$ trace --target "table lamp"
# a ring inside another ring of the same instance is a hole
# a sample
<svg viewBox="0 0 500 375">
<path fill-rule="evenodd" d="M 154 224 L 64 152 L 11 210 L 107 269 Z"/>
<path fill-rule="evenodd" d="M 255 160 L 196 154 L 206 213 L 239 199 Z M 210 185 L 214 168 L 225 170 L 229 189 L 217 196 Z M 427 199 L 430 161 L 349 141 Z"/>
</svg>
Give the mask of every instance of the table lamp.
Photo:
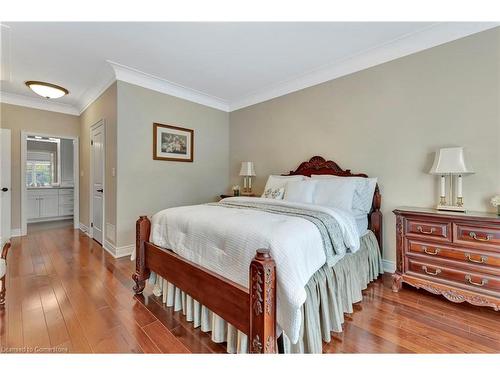
<svg viewBox="0 0 500 375">
<path fill-rule="evenodd" d="M 242 195 L 252 195 L 252 176 L 256 176 L 255 175 L 254 165 L 253 162 L 246 162 L 246 161 L 241 163 L 240 176 L 243 176 L 244 180 L 243 181 L 243 190 Z"/>
<path fill-rule="evenodd" d="M 464 155 L 464 151 L 463 147 L 454 147 L 450 148 L 441 148 L 436 152 L 433 165 L 429 173 L 431 174 L 440 175 L 440 198 L 437 208 L 439 210 L 465 212 L 463 197 L 462 178 L 463 175 L 475 173 L 471 169 L 466 166 Z M 453 184 L 454 176 L 457 176 L 456 198 L 454 203 Z M 446 191 L 446 178 L 449 178 L 449 192 Z"/>
</svg>

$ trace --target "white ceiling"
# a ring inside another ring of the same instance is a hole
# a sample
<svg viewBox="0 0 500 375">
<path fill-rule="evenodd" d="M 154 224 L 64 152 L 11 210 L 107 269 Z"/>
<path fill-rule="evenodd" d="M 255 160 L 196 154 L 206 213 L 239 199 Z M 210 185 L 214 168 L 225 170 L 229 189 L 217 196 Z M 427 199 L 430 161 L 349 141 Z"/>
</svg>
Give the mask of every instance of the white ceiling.
<svg viewBox="0 0 500 375">
<path fill-rule="evenodd" d="M 2 26 L 2 102 L 19 101 L 27 103 L 39 103 L 55 110 L 79 113 L 105 88 L 117 78 L 228 111 L 247 106 L 430 47 L 496 26 L 489 23 L 418 23 L 412 22 L 390 23 L 337 22 L 327 23 L 105 23 L 7 23 Z M 30 91 L 23 83 L 28 80 L 41 80 L 61 85 L 71 91 L 68 96 L 48 102 Z"/>
</svg>

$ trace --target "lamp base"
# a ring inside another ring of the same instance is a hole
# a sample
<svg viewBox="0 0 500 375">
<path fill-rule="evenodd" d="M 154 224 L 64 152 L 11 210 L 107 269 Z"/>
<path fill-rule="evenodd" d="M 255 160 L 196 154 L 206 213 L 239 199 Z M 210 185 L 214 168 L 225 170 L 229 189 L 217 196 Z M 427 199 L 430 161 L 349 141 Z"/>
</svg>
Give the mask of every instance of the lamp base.
<svg viewBox="0 0 500 375">
<path fill-rule="evenodd" d="M 440 204 L 436 206 L 436 210 L 447 211 L 462 212 L 466 212 L 466 209 L 462 206 L 443 205 Z"/>
</svg>

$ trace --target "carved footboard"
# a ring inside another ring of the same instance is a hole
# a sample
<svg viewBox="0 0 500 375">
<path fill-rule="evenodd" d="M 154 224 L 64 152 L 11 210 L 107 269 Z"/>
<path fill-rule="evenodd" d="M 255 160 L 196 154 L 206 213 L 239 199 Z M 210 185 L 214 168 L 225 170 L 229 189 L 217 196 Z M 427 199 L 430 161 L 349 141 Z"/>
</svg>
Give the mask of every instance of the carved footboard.
<svg viewBox="0 0 500 375">
<path fill-rule="evenodd" d="M 151 224 L 147 216 L 141 216 L 136 223 L 136 271 L 132 277 L 136 284 L 133 289 L 136 294 L 141 294 L 145 287 L 145 283 L 152 271 L 172 283 L 248 336 L 250 353 L 276 353 L 277 349 L 276 334 L 276 267 L 274 261 L 266 249 L 257 250 L 256 254 L 249 267 L 249 289 L 245 288 L 211 271 L 184 259 L 170 250 L 159 247 L 149 242 L 150 228 Z"/>
</svg>

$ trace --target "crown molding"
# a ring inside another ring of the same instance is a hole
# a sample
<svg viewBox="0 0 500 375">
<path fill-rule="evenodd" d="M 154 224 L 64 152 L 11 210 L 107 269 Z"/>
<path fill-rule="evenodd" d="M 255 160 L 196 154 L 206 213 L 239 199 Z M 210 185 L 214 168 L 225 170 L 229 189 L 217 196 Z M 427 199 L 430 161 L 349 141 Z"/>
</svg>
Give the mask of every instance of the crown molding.
<svg viewBox="0 0 500 375">
<path fill-rule="evenodd" d="M 463 22 L 440 22 L 433 25 L 371 48 L 362 52 L 286 81 L 277 84 L 249 94 L 239 99 L 230 102 L 229 108 L 230 112 L 256 104 L 294 92 L 350 74 L 433 47 L 483 31 L 499 26 L 500 23 Z"/>
<path fill-rule="evenodd" d="M 169 95 L 227 112 L 234 111 L 338 78 L 350 74 L 458 39 L 499 26 L 500 23 L 462 22 L 439 22 L 430 26 L 374 47 L 293 78 L 267 87 L 232 101 L 228 101 L 138 70 L 109 60 L 106 61 L 112 69 L 103 70 L 99 76 L 98 83 L 86 90 L 78 100 L 78 105 L 74 106 L 45 99 L 16 94 L 0 91 L 0 102 L 39 109 L 75 115 L 79 115 L 84 111 L 108 89 L 115 81 L 119 80 Z"/>
<path fill-rule="evenodd" d="M 47 100 L 49 99 L 37 98 L 23 95 L 8 93 L 9 92 L 0 91 L 0 102 L 15 105 L 33 108 L 37 109 L 74 115 L 78 116 L 80 113 L 78 109 L 71 105 Z"/>
<path fill-rule="evenodd" d="M 229 111 L 229 106 L 227 102 L 222 99 L 175 83 L 167 80 L 138 70 L 112 61 L 107 60 L 113 69 L 115 73 L 116 80 L 122 81 L 176 97 L 190 101 L 210 107 L 227 112 Z"/>
<path fill-rule="evenodd" d="M 117 80 L 114 75 L 111 76 L 103 79 L 96 85 L 91 87 L 85 91 L 78 101 L 79 105 L 79 114 L 81 114 L 95 101 Z"/>
</svg>

